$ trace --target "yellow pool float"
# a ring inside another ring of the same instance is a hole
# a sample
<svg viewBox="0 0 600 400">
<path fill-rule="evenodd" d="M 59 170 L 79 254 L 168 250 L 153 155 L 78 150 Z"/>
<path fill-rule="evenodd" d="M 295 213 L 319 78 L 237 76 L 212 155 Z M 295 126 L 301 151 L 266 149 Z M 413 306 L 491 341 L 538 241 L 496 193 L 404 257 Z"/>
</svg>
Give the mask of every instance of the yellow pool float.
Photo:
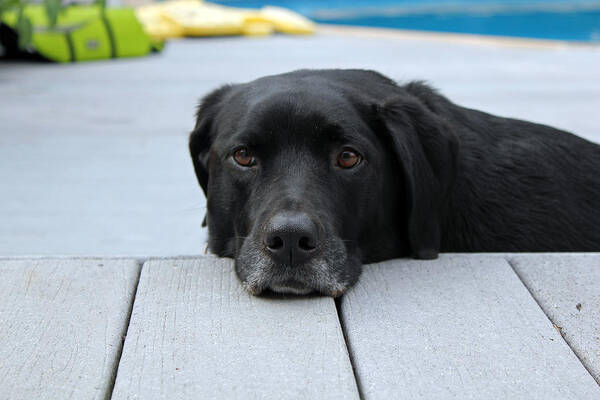
<svg viewBox="0 0 600 400">
<path fill-rule="evenodd" d="M 173 0 L 169 1 L 142 6 L 136 9 L 136 14 L 148 34 L 154 38 L 159 39 L 187 36 L 262 35 L 268 35 L 274 32 L 289 34 L 311 34 L 315 32 L 315 23 L 302 16 L 284 8 L 268 6 L 261 9 L 248 9 L 223 6 L 204 2 L 200 0 Z"/>
</svg>

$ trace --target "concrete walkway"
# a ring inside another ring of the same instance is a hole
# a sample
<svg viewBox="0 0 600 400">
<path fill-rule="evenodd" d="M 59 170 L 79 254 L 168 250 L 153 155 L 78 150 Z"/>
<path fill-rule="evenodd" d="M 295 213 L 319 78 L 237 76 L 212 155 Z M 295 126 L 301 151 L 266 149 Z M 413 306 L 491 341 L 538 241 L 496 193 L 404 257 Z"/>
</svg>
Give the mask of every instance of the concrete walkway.
<svg viewBox="0 0 600 400">
<path fill-rule="evenodd" d="M 562 45 L 523 45 L 500 42 L 458 40 L 429 35 L 395 35 L 351 30 L 351 34 L 329 33 L 310 37 L 238 38 L 172 41 L 163 54 L 145 58 L 68 65 L 0 63 L 0 255 L 124 255 L 157 256 L 202 254 L 206 235 L 200 228 L 204 210 L 204 198 L 196 182 L 187 149 L 187 135 L 194 125 L 193 113 L 199 97 L 222 83 L 247 81 L 260 76 L 301 68 L 356 67 L 376 69 L 398 80 L 425 79 L 459 104 L 506 116 L 518 117 L 557 126 L 600 143 L 600 47 L 566 47 Z"/>
<path fill-rule="evenodd" d="M 376 69 L 398 80 L 425 79 L 459 104 L 506 116 L 518 117 L 554 125 L 600 143 L 600 48 L 549 43 L 478 40 L 431 35 L 391 34 L 385 31 L 331 30 L 313 37 L 235 38 L 173 41 L 162 54 L 146 58 L 69 65 L 0 63 L 0 258 L 0 307 L 0 398 L 194 399 L 199 398 L 481 398 L 600 399 L 600 254 L 498 255 L 444 255 L 437 261 L 396 260 L 367 266 L 359 284 L 337 302 L 329 298 L 257 298 L 246 295 L 235 278 L 230 260 L 203 255 L 206 232 L 200 228 L 205 200 L 197 184 L 186 148 L 197 99 L 215 86 L 299 68 L 359 67 Z"/>
</svg>

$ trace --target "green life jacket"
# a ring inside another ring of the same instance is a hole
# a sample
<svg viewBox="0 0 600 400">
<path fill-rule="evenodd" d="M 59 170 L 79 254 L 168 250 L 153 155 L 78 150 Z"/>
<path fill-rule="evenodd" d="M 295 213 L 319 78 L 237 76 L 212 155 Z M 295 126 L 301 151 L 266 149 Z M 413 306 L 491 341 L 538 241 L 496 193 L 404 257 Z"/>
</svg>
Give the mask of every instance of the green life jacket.
<svg viewBox="0 0 600 400">
<path fill-rule="evenodd" d="M 24 10 L 24 14 L 31 22 L 33 26 L 33 32 L 31 44 L 32 50 L 47 59 L 59 62 L 68 62 L 105 59 L 111 58 L 143 56 L 154 50 L 162 50 L 163 42 L 152 41 L 144 31 L 136 17 L 133 10 L 128 8 L 102 8 L 96 5 L 72 5 L 61 11 L 58 16 L 57 23 L 54 28 L 49 28 L 44 5 L 27 5 Z M 16 30 L 18 15 L 16 9 L 2 13 L 1 22 L 12 30 Z M 9 44 L 4 43 L 5 47 L 15 48 L 15 43 Z M 8 35 L 3 35 L 3 43 Z"/>
</svg>

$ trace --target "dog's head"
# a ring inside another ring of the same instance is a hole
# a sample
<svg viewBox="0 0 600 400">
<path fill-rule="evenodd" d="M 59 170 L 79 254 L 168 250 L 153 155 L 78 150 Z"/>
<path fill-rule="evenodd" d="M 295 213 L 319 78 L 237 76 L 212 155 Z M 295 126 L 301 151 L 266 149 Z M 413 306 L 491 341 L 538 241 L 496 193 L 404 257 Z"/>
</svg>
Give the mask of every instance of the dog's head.
<svg viewBox="0 0 600 400">
<path fill-rule="evenodd" d="M 235 258 L 236 272 L 243 285 L 254 295 L 268 289 L 279 292 L 302 294 L 314 291 L 338 297 L 359 278 L 362 263 L 412 254 L 418 258 L 435 258 L 439 250 L 441 207 L 453 177 L 456 141 L 441 119 L 415 93 L 428 88 L 418 84 L 401 88 L 375 72 L 352 70 L 304 71 L 262 78 L 246 84 L 225 86 L 204 97 L 198 109 L 196 126 L 190 137 L 190 150 L 198 180 L 207 198 L 206 222 L 209 228 L 209 249 L 218 255 Z"/>
</svg>

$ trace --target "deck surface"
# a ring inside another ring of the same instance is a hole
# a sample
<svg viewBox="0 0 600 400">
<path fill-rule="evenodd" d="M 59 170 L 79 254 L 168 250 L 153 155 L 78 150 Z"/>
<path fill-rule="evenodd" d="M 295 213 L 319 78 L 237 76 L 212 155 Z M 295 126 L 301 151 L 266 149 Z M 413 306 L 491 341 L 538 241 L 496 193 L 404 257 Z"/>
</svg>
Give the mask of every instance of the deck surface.
<svg viewBox="0 0 600 400">
<path fill-rule="evenodd" d="M 375 399 L 404 397 L 413 399 L 518 398 L 598 399 L 600 387 L 594 378 L 599 368 L 597 311 L 600 307 L 597 291 L 600 254 L 560 255 L 518 255 L 446 254 L 434 261 L 395 260 L 365 266 L 360 282 L 339 300 L 318 296 L 253 297 L 243 290 L 236 278 L 231 260 L 212 257 L 151 259 L 47 258 L 0 260 L 0 358 L 0 398 L 194 399 L 301 398 Z M 540 270 L 542 264 L 554 275 L 550 285 Z M 564 310 L 548 311 L 555 300 Z M 565 316 L 572 307 L 580 318 Z M 528 277 L 523 282 L 515 270 Z"/>
<path fill-rule="evenodd" d="M 300 68 L 372 68 L 400 81 L 425 79 L 458 104 L 497 114 L 553 125 L 600 143 L 600 47 L 514 42 L 447 39 L 443 37 L 331 30 L 313 37 L 229 38 L 172 41 L 162 54 L 144 58 L 62 65 L 0 62 L 0 361 L 0 399 L 63 398 L 81 399 L 314 398 L 413 398 L 417 399 L 520 398 L 600 399 L 600 254 L 446 254 L 434 261 L 394 260 L 366 266 L 358 284 L 339 301 L 323 297 L 253 297 L 244 292 L 235 277 L 231 261 L 203 255 L 207 233 L 200 226 L 206 204 L 194 176 L 186 145 L 197 98 L 223 83 L 246 81 L 260 76 Z"/>
</svg>

